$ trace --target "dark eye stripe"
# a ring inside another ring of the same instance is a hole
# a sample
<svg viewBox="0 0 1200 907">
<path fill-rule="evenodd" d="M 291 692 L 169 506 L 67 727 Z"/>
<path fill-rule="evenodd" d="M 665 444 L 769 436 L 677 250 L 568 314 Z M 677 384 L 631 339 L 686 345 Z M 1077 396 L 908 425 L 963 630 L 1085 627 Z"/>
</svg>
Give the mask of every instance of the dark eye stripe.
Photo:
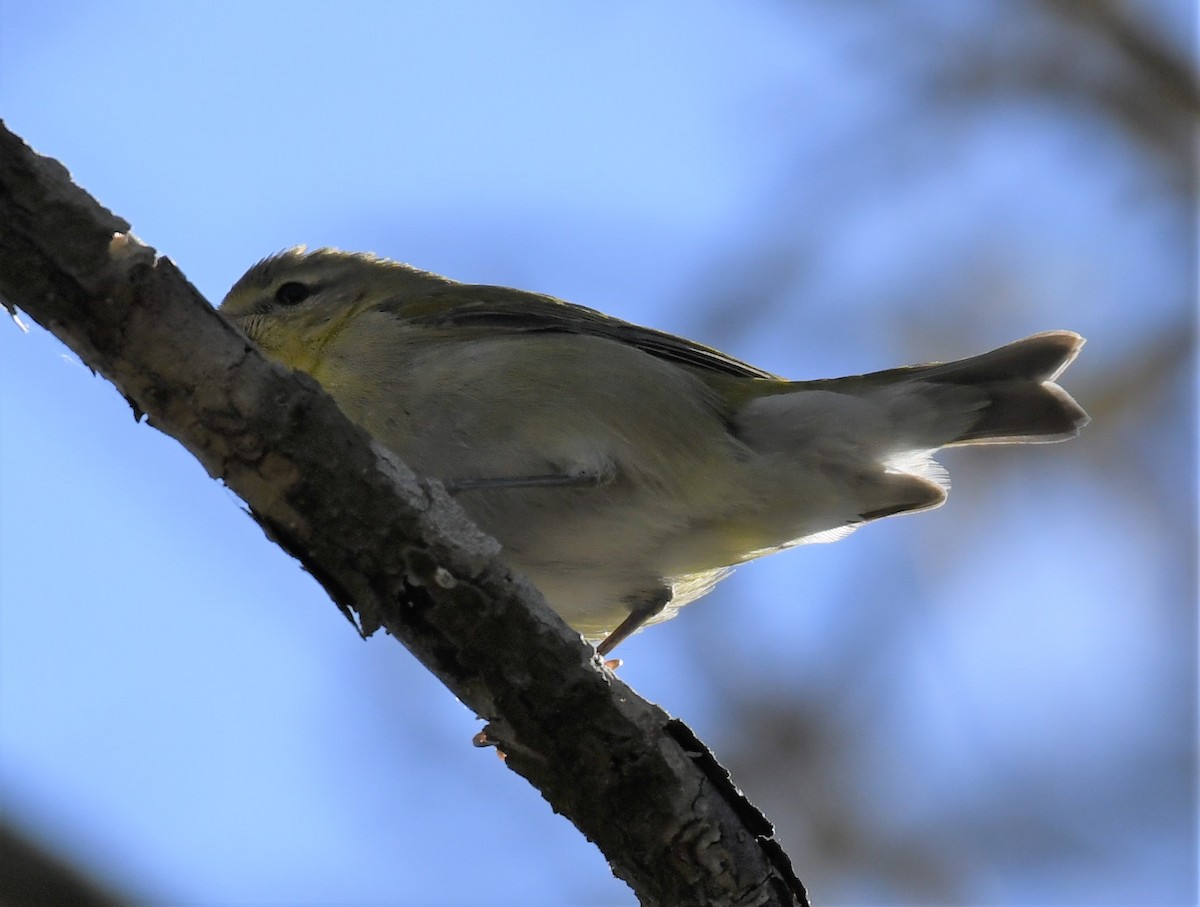
<svg viewBox="0 0 1200 907">
<path fill-rule="evenodd" d="M 311 295 L 312 290 L 308 285 L 295 281 L 289 281 L 280 285 L 276 291 L 274 299 L 281 305 L 289 306 L 301 303 Z"/>
</svg>

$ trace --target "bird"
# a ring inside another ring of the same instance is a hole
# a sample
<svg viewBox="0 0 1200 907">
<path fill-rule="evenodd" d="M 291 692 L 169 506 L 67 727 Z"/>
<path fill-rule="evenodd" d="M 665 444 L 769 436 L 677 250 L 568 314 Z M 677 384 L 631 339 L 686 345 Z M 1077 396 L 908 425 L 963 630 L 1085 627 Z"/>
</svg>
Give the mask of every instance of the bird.
<svg viewBox="0 0 1200 907">
<path fill-rule="evenodd" d="M 233 285 L 218 309 L 269 358 L 313 377 L 347 415 L 419 474 L 442 482 L 479 526 L 499 542 L 507 565 L 528 577 L 565 621 L 606 655 L 637 630 L 672 617 L 746 561 L 806 543 L 838 541 L 869 521 L 939 507 L 947 498 L 950 478 L 932 455 L 946 447 L 1062 441 L 1076 436 L 1090 417 L 1056 381 L 1085 344 L 1082 336 L 1067 330 L 1044 331 L 972 357 L 835 378 L 790 381 L 702 344 L 548 296 L 506 287 L 463 283 L 374 254 L 298 246 L 262 259 Z"/>
</svg>

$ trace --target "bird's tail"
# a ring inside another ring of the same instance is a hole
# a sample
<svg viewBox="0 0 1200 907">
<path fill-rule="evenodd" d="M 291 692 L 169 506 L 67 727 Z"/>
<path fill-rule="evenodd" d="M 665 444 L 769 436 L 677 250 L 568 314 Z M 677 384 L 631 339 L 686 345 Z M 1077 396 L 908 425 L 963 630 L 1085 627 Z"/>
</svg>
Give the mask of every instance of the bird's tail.
<svg viewBox="0 0 1200 907">
<path fill-rule="evenodd" d="M 922 388 L 918 395 L 928 400 L 931 395 L 971 402 L 968 407 L 949 406 L 961 414 L 960 420 L 940 437 L 930 439 L 929 447 L 989 443 L 1033 443 L 1061 441 L 1075 436 L 1090 419 L 1084 410 L 1055 380 L 1071 363 L 1085 342 L 1078 334 L 1067 331 L 1052 331 L 1036 334 L 973 357 L 950 362 L 906 367 L 844 378 L 804 383 L 811 387 L 871 397 L 894 395 L 897 402 L 908 395 L 904 391 Z"/>
</svg>

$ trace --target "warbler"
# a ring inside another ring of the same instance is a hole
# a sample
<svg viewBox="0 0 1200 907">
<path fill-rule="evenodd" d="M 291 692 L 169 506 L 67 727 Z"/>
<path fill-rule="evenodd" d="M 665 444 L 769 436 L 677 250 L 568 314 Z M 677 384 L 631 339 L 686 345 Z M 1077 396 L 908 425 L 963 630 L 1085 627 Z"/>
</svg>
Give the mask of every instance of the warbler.
<svg viewBox="0 0 1200 907">
<path fill-rule="evenodd" d="M 799 544 L 838 540 L 873 519 L 936 508 L 948 497 L 949 477 L 930 457 L 939 448 L 969 444 L 1061 441 L 1076 435 L 1089 416 L 1055 380 L 1079 352 L 1084 339 L 1070 331 L 1043 332 L 971 358 L 832 379 L 789 381 L 708 347 L 545 295 L 497 286 L 469 285 L 371 254 L 297 247 L 259 261 L 232 287 L 219 310 L 269 357 L 314 377 L 347 414 L 418 473 L 441 480 L 483 530 L 499 540 L 507 563 L 530 578 L 561 616 L 605 655 L 637 628 L 660 621 L 706 593 L 737 564 Z"/>
</svg>

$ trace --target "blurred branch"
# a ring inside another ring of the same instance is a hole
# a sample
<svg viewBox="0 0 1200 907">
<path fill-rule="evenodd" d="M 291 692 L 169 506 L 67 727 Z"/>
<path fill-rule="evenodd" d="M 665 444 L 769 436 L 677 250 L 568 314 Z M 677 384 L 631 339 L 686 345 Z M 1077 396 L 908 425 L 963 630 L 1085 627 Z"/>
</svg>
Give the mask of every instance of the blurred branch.
<svg viewBox="0 0 1200 907">
<path fill-rule="evenodd" d="M 784 333 L 806 355 L 798 378 L 821 372 L 828 349 L 844 348 L 848 311 L 859 348 L 880 331 L 917 361 L 1007 327 L 1015 310 L 1097 332 L 1080 368 L 1078 394 L 1095 420 L 1062 474 L 1092 486 L 1077 502 L 1120 516 L 1116 532 L 1151 531 L 1154 547 L 1191 577 L 1167 605 L 1149 587 L 1168 580 L 1142 561 L 1147 608 L 1172 609 L 1150 633 L 1194 639 L 1195 489 L 1195 132 L 1200 92 L 1187 52 L 1193 35 L 1168 31 L 1145 7 L 1173 5 L 1099 0 L 1040 0 L 971 4 L 791 0 L 798 27 L 810 31 L 813 8 L 841 28 L 838 48 L 847 71 L 870 81 L 871 97 L 838 96 L 842 115 L 824 121 L 807 67 L 770 100 L 796 123 L 795 149 L 738 232 L 737 245 L 717 248 L 685 295 L 687 310 L 721 344 L 770 315 L 772 336 Z M 837 898 L 840 876 L 856 901 L 872 875 L 891 898 L 919 903 L 966 903 L 1002 849 L 1047 845 L 1040 857 L 1014 856 L 1028 878 L 1059 869 L 1052 845 L 1091 835 L 1103 837 L 1124 848 L 1128 828 L 1154 826 L 1162 806 L 1195 789 L 1191 768 L 1151 775 L 1171 792 L 1156 801 L 1138 784 L 1138 804 L 1105 817 L 1046 800 L 1011 800 L 1021 811 L 1005 809 L 1014 787 L 940 791 L 917 807 L 898 795 L 894 826 L 860 809 L 863 785 L 898 791 L 894 765 L 876 764 L 881 717 L 867 702 L 883 669 L 900 692 L 887 705 L 907 716 L 915 697 L 928 695 L 928 669 L 901 641 L 929 631 L 927 610 L 880 608 L 869 581 L 841 583 L 825 609 L 854 606 L 853 616 L 821 627 L 821 664 L 836 665 L 836 676 L 821 677 L 810 663 L 791 686 L 722 674 L 713 708 L 733 722 L 723 754 L 756 800 L 767 804 L 795 857 L 820 875 L 808 881 Z M 1062 174 L 1031 173 L 1019 220 L 1003 223 L 1006 206 L 970 191 L 997 177 L 988 164 L 1010 148 L 996 139 L 1005 122 L 1025 130 L 1013 144 L 1054 150 L 1033 167 L 1062 167 Z M 1068 209 L 1059 227 L 1054 205 L 1070 205 L 1103 186 L 1118 199 L 1086 238 Z M 714 649 L 700 610 L 679 628 L 693 643 L 689 659 L 708 664 Z M 1164 762 L 1194 738 L 1194 722 L 1170 713 L 1174 730 L 1154 739 Z M 897 571 L 912 570 L 913 552 L 898 546 L 866 575 L 885 579 L 895 600 Z M 1088 298 L 1086 274 L 1122 278 L 1147 274 L 1099 301 Z M 941 213 L 947 187 L 966 189 L 952 220 Z M 1152 230 L 1160 255 L 1153 259 L 1132 237 L 1137 228 Z M 1048 176 L 1074 193 L 1038 198 L 1038 182 Z M 1000 750 L 978 741 L 974 750 L 1008 771 Z M 1051 294 L 1079 285 L 1079 297 L 1054 305 Z M 996 447 L 989 457 L 1025 457 L 1028 451 Z M 1007 532 L 989 523 L 979 536 L 996 541 Z M 1020 494 L 1021 484 L 996 474 L 996 485 Z M 1078 658 L 1084 644 L 1072 639 L 1061 651 Z M 1194 711 L 1194 698 L 1180 694 L 1177 709 Z M 719 658 L 731 661 L 730 640 L 721 639 Z M 1080 158 L 1080 184 L 1064 151 Z M 988 842 L 985 860 L 974 842 Z"/>
<path fill-rule="evenodd" d="M 37 154 L 0 126 L 0 295 L 47 328 L 117 387 L 138 413 L 183 444 L 208 470 L 244 499 L 267 534 L 305 565 L 347 615 L 356 615 L 365 635 L 383 625 L 476 713 L 491 720 L 488 732 L 508 754 L 506 765 L 527 779 L 605 853 L 616 875 L 629 883 L 644 904 L 807 905 L 805 891 L 773 838 L 770 824 L 736 789 L 725 772 L 686 727 L 635 695 L 621 680 L 600 669 L 592 650 L 549 609 L 529 584 L 513 576 L 496 556 L 498 544 L 478 532 L 437 483 L 424 483 L 347 419 L 315 383 L 264 360 L 187 282 L 173 264 L 131 236 L 128 224 L 104 209 L 72 182 L 61 164 Z"/>
<path fill-rule="evenodd" d="M 1200 112 L 1200 84 L 1188 63 L 1169 50 L 1165 44 L 1126 12 L 1127 4 L 1104 0 L 1041 0 L 1042 4 L 1053 13 L 1111 44 L 1127 62 L 1130 70 L 1140 74 L 1140 80 L 1149 90 L 1149 97 L 1178 108 L 1179 112 L 1195 117 Z"/>
<path fill-rule="evenodd" d="M 118 907 L 122 902 L 82 875 L 75 869 L 19 834 L 7 825 L 0 823 L 0 905 L 7 907 L 26 907 L 33 904 L 42 907 Z"/>
<path fill-rule="evenodd" d="M 1116 134 L 1136 139 L 1156 156 L 1176 185 L 1195 191 L 1193 135 L 1200 109 L 1200 85 L 1188 62 L 1172 50 L 1165 40 L 1126 12 L 1125 4 L 1108 0 L 1035 0 L 1049 21 L 1037 22 L 1036 17 L 1026 26 L 1036 30 L 1032 35 L 1022 32 L 1014 40 L 996 40 L 993 34 L 979 33 L 941 78 L 945 87 L 956 92 L 965 90 L 976 100 L 981 88 L 997 88 L 1084 103 L 1113 122 Z"/>
<path fill-rule="evenodd" d="M 1105 0 L 1039 0 L 1047 10 L 1077 32 L 1087 43 L 1102 46 L 1109 52 L 1088 54 L 1092 58 L 1103 57 L 1113 62 L 1093 75 L 1080 66 L 1075 83 L 1078 91 L 1115 119 L 1125 132 L 1138 137 L 1165 157 L 1183 183 L 1194 189 L 1193 135 L 1200 109 L 1200 86 L 1187 62 L 1170 50 L 1164 41 L 1127 13 L 1126 4 Z"/>
</svg>

